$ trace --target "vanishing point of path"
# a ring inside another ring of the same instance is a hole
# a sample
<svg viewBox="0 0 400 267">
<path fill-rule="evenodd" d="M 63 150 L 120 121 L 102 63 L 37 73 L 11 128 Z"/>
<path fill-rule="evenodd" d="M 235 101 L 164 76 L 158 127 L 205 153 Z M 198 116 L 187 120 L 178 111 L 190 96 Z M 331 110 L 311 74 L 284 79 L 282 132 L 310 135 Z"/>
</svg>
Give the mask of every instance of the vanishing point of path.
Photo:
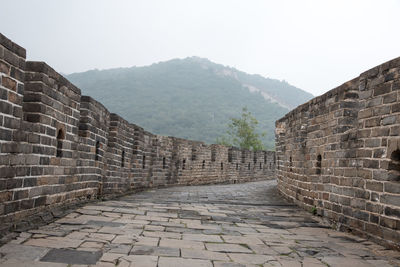
<svg viewBox="0 0 400 267">
<path fill-rule="evenodd" d="M 392 266 L 400 266 L 400 252 L 386 249 L 374 243 L 352 235 L 335 231 L 320 223 L 318 218 L 286 202 L 276 193 L 276 181 L 263 181 L 243 184 L 180 187 L 152 190 L 134 194 L 114 200 L 88 204 L 53 223 L 35 230 L 20 233 L 19 237 L 0 248 L 0 266 L 27 266 L 31 267 L 54 266 L 68 266 L 179 267 L 212 266 L 216 267 L 265 266 L 315 267 L 338 266 L 342 267 L 375 266 L 379 267 Z"/>
</svg>

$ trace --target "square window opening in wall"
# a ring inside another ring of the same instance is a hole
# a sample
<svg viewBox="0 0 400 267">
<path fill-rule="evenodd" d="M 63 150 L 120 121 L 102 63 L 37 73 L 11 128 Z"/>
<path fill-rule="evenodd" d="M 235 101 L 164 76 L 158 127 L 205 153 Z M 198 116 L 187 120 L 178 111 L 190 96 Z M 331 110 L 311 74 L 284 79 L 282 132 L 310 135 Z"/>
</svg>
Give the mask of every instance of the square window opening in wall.
<svg viewBox="0 0 400 267">
<path fill-rule="evenodd" d="M 321 174 L 322 160 L 322 156 L 320 154 L 317 156 L 316 169 L 316 174 L 319 175 Z"/>
<path fill-rule="evenodd" d="M 192 147 L 192 149 L 191 160 L 194 161 L 197 159 L 196 152 L 197 152 L 196 148 Z"/>
<path fill-rule="evenodd" d="M 228 152 L 228 162 L 231 163 L 233 159 L 233 153 L 232 149 L 229 149 Z"/>
<path fill-rule="evenodd" d="M 96 141 L 95 150 L 95 161 L 98 161 L 99 160 L 100 148 L 100 141 Z"/>
<path fill-rule="evenodd" d="M 123 149 L 121 157 L 121 167 L 124 167 L 125 163 L 125 152 Z"/>
<path fill-rule="evenodd" d="M 214 149 L 212 149 L 211 154 L 211 161 L 214 162 L 216 161 L 216 150 Z"/>
<path fill-rule="evenodd" d="M 65 133 L 63 129 L 59 129 L 57 132 L 57 142 L 56 157 L 62 157 L 63 155 L 63 141 L 65 138 Z"/>
</svg>

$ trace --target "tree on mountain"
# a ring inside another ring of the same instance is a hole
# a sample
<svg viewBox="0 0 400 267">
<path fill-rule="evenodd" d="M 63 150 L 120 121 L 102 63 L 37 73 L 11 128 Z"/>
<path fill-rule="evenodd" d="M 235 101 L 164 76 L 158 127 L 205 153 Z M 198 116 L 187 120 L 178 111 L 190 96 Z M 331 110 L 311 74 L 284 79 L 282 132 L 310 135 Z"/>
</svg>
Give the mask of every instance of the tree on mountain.
<svg viewBox="0 0 400 267">
<path fill-rule="evenodd" d="M 259 134 L 255 131 L 258 124 L 257 120 L 246 107 L 242 107 L 242 113 L 240 118 L 231 118 L 226 135 L 218 138 L 216 142 L 219 144 L 238 147 L 242 149 L 246 149 L 255 151 L 260 150 L 264 150 L 264 147 L 261 138 L 267 134 L 265 133 Z"/>
</svg>

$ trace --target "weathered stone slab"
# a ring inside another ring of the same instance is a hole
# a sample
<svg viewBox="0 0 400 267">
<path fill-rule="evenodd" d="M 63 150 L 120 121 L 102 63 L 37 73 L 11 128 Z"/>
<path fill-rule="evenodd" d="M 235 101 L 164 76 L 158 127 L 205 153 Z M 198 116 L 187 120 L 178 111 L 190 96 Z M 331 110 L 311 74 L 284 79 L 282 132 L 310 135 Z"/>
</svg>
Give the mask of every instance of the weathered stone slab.
<svg viewBox="0 0 400 267">
<path fill-rule="evenodd" d="M 2 254 L 4 259 L 16 259 L 22 261 L 33 261 L 38 260 L 46 254 L 49 250 L 48 248 L 31 246 L 26 245 L 12 244 L 7 244 L 1 247 L 0 248 L 0 254 Z"/>
<path fill-rule="evenodd" d="M 180 253 L 179 248 L 166 247 L 158 246 L 160 247 L 154 246 L 137 246 L 135 245 L 132 249 L 130 253 L 132 255 L 146 255 L 165 256 L 170 256 L 179 257 Z"/>
<path fill-rule="evenodd" d="M 181 266 L 200 267 L 213 267 L 213 264 L 209 260 L 189 259 L 170 257 L 160 257 L 158 265 L 158 267 L 174 267 Z"/>
<path fill-rule="evenodd" d="M 224 252 L 233 252 L 248 253 L 252 253 L 252 251 L 245 247 L 241 245 L 237 244 L 223 244 L 205 243 L 207 250 L 213 251 Z"/>
<path fill-rule="evenodd" d="M 181 253 L 183 258 L 202 259 L 211 260 L 225 261 L 229 261 L 229 260 L 228 256 L 224 253 L 217 252 L 204 250 L 192 249 L 181 249 Z"/>
<path fill-rule="evenodd" d="M 87 251 L 83 251 L 64 249 L 51 249 L 40 261 L 47 262 L 65 263 L 70 264 L 96 264 L 99 259 L 100 259 L 102 255 L 102 251 L 91 252 Z"/>
<path fill-rule="evenodd" d="M 192 241 L 186 240 L 181 240 L 165 238 L 161 238 L 160 242 L 160 246 L 175 248 L 183 248 L 200 249 L 204 249 L 204 244 L 201 242 Z"/>
<path fill-rule="evenodd" d="M 90 220 L 85 224 L 92 225 L 100 226 L 115 227 L 120 227 L 124 225 L 126 224 L 114 222 L 108 221 L 100 221 L 94 220 Z"/>
<path fill-rule="evenodd" d="M 183 234 L 182 237 L 183 240 L 188 240 L 206 242 L 223 242 L 220 236 L 216 235 L 195 234 L 194 234 Z"/>
</svg>

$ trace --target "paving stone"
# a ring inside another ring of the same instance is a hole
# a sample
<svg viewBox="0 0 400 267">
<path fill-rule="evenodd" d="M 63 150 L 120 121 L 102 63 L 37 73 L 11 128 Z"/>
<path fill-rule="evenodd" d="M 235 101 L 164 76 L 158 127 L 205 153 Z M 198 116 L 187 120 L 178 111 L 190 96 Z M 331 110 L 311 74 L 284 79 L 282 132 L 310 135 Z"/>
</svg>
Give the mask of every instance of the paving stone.
<svg viewBox="0 0 400 267">
<path fill-rule="evenodd" d="M 40 261 L 47 262 L 65 263 L 70 264 L 96 264 L 99 259 L 100 259 L 102 255 L 101 251 L 94 252 L 82 251 L 63 249 L 51 249 Z"/>
<path fill-rule="evenodd" d="M 7 267 L 69 267 L 68 264 L 64 263 L 44 262 L 31 261 L 27 262 L 28 261 L 23 261 L 15 259 L 11 259 L 0 263 L 0 266 Z"/>
<path fill-rule="evenodd" d="M 102 216 L 86 215 L 82 215 L 74 219 L 78 220 L 82 220 L 86 222 L 85 224 L 89 221 L 97 221 L 110 222 L 116 219 L 114 218 L 113 218 Z"/>
<path fill-rule="evenodd" d="M 249 244 L 249 248 L 257 254 L 268 255 L 277 255 L 280 254 L 268 246 L 263 244 L 262 245 L 256 244 L 257 245 Z"/>
<path fill-rule="evenodd" d="M 178 257 L 180 256 L 180 252 L 179 248 L 164 247 L 160 246 L 159 247 L 155 246 L 137 246 L 135 245 L 132 249 L 130 253 L 130 254 L 135 255 L 146 255 L 165 256 L 173 256 Z"/>
<path fill-rule="evenodd" d="M 300 261 L 292 260 L 294 259 L 289 260 L 285 259 L 278 259 L 278 261 L 280 265 L 280 266 L 285 267 L 302 267 L 302 263 Z M 348 266 L 346 265 L 342 265 L 342 267 L 344 266 Z"/>
<path fill-rule="evenodd" d="M 145 215 L 141 216 L 137 216 L 136 215 L 135 220 L 150 221 L 164 222 L 168 222 L 168 218 L 164 217 L 147 216 L 143 216 Z"/>
<path fill-rule="evenodd" d="M 97 215 L 101 214 L 101 211 L 97 210 L 89 209 L 84 208 L 86 209 L 81 208 L 83 209 L 79 209 L 75 211 L 82 214 L 93 215 Z"/>
<path fill-rule="evenodd" d="M 231 243 L 251 245 L 260 245 L 264 244 L 261 240 L 255 237 L 251 236 L 236 236 L 222 235 L 222 237 L 226 243 Z"/>
<path fill-rule="evenodd" d="M 305 257 L 302 261 L 302 266 L 313 267 L 326 267 L 326 264 L 323 263 L 319 260 L 317 258 Z M 383 265 L 379 265 L 383 267 L 385 266 Z"/>
<path fill-rule="evenodd" d="M 89 241 L 82 243 L 80 246 L 80 248 L 94 248 L 98 249 L 103 247 L 104 245 L 104 243 L 100 242 L 94 242 Z"/>
<path fill-rule="evenodd" d="M 147 231 L 164 231 L 165 229 L 165 227 L 163 226 L 147 225 L 145 225 L 144 228 Z"/>
<path fill-rule="evenodd" d="M 120 223 L 108 221 L 102 221 L 90 220 L 85 224 L 91 225 L 102 226 L 115 227 L 119 227 L 125 225 L 122 223 Z"/>
<path fill-rule="evenodd" d="M 87 209 L 91 209 L 101 211 L 112 211 L 116 208 L 113 207 L 110 207 L 98 205 L 87 205 L 83 208 Z"/>
<path fill-rule="evenodd" d="M 280 262 L 276 261 L 270 261 L 266 263 L 262 266 L 265 267 L 282 267 L 282 264 Z M 307 267 L 306 265 L 302 267 Z"/>
<path fill-rule="evenodd" d="M 137 209 L 127 208 L 117 208 L 112 211 L 114 212 L 130 214 L 143 215 L 145 214 L 145 212 Z"/>
<path fill-rule="evenodd" d="M 174 267 L 181 266 L 200 267 L 213 267 L 213 264 L 208 260 L 192 259 L 188 259 L 172 257 L 160 257 L 158 264 L 158 267 Z"/>
<path fill-rule="evenodd" d="M 179 216 L 175 213 L 168 213 L 164 212 L 166 213 L 156 212 L 147 212 L 147 214 L 145 215 L 152 217 L 163 217 L 172 218 L 176 218 Z"/>
<path fill-rule="evenodd" d="M 346 257 L 324 257 L 320 260 L 324 263 L 328 264 L 328 266 L 333 267 L 347 266 L 356 267 L 371 267 L 375 265 L 373 265 L 364 260 L 355 259 Z"/>
<path fill-rule="evenodd" d="M 177 239 L 181 239 L 181 234 L 177 233 L 170 232 L 166 232 L 150 231 L 144 231 L 143 234 L 143 236 L 150 237 L 170 238 Z"/>
<path fill-rule="evenodd" d="M 184 258 L 203 259 L 212 260 L 225 261 L 229 261 L 229 260 L 228 256 L 224 253 L 209 251 L 205 250 L 191 249 L 181 249 L 181 256 Z"/>
<path fill-rule="evenodd" d="M 273 250 L 280 254 L 290 254 L 293 250 L 288 246 L 270 246 L 272 250 Z"/>
<path fill-rule="evenodd" d="M 397 261 L 397 263 L 390 264 L 386 261 L 382 260 L 366 260 L 367 263 L 373 265 L 371 266 L 380 267 L 385 267 L 400 266 L 400 261 Z"/>
<path fill-rule="evenodd" d="M 119 235 L 123 235 L 136 236 L 140 235 L 143 231 L 142 227 L 138 228 L 134 228 L 128 227 L 131 225 L 126 225 L 123 227 L 104 227 L 100 228 L 97 232 L 99 233 L 103 233 Z"/>
<path fill-rule="evenodd" d="M 83 240 L 71 239 L 55 237 L 51 238 L 50 237 L 48 238 L 30 239 L 25 242 L 24 245 L 37 246 L 41 247 L 56 248 L 75 248 L 79 247 Z"/>
<path fill-rule="evenodd" d="M 130 266 L 133 267 L 156 267 L 161 265 L 157 265 L 158 259 L 158 257 L 157 256 L 139 255 L 130 255 L 128 256 L 124 256 L 123 259 L 124 259 L 131 263 Z"/>
<path fill-rule="evenodd" d="M 204 244 L 201 242 L 192 241 L 186 240 L 181 240 L 165 238 L 161 238 L 160 242 L 160 246 L 176 248 L 183 248 L 200 249 L 204 249 Z"/>
<path fill-rule="evenodd" d="M 39 259 L 45 255 L 49 250 L 48 248 L 30 246 L 26 245 L 12 244 L 7 244 L 1 247 L 0 248 L 0 254 L 3 254 L 3 258 L 8 259 L 17 259 L 21 261 L 34 261 Z"/>
<path fill-rule="evenodd" d="M 99 262 L 101 263 L 97 263 L 96 265 L 88 265 L 91 267 L 115 267 L 116 265 L 112 263 L 104 262 Z M 76 267 L 76 265 L 72 265 L 72 267 Z M 126 266 L 124 267 L 130 267 L 128 266 L 130 265 Z M 87 267 L 86 265 L 85 267 Z"/>
<path fill-rule="evenodd" d="M 157 246 L 159 242 L 160 238 L 146 237 L 144 237 L 140 236 L 135 244 L 136 245 L 154 246 Z"/>
<path fill-rule="evenodd" d="M 187 224 L 187 228 L 193 229 L 210 230 L 219 230 L 220 228 L 220 226 L 207 225 L 191 224 Z"/>
<path fill-rule="evenodd" d="M 64 236 L 70 232 L 71 231 L 59 231 L 44 229 L 43 230 L 39 229 L 35 229 L 33 230 L 29 230 L 29 233 L 36 234 L 42 234 L 48 236 L 56 236 L 60 237 Z"/>
<path fill-rule="evenodd" d="M 72 232 L 66 236 L 66 238 L 71 239 L 79 239 L 77 240 L 86 239 L 84 238 L 88 237 L 89 233 L 85 232 L 79 232 L 75 231 L 73 232 Z"/>
<path fill-rule="evenodd" d="M 207 250 L 221 252 L 231 252 L 248 253 L 252 253 L 252 251 L 245 247 L 241 245 L 237 244 L 223 244 L 205 243 Z"/>
<path fill-rule="evenodd" d="M 272 256 L 262 255 L 253 254 L 237 253 L 228 253 L 228 256 L 235 262 L 245 264 L 251 264 L 260 265 L 268 262 L 269 261 L 274 261 L 277 259 L 276 258 Z"/>
<path fill-rule="evenodd" d="M 214 267 L 247 267 L 248 265 L 237 263 L 232 262 L 228 262 L 214 261 Z"/>
<path fill-rule="evenodd" d="M 223 242 L 223 241 L 220 236 L 216 235 L 195 234 L 183 234 L 182 237 L 183 240 L 201 241 L 204 242 Z"/>
<path fill-rule="evenodd" d="M 123 235 L 117 235 L 112 241 L 112 243 L 117 244 L 132 244 L 136 242 L 138 238 L 138 237 L 129 236 Z"/>
<path fill-rule="evenodd" d="M 109 241 L 113 240 L 116 236 L 117 235 L 111 234 L 95 233 L 90 233 L 88 239 L 95 240 L 100 240 Z"/>
<path fill-rule="evenodd" d="M 123 254 L 128 255 L 133 246 L 134 245 L 120 244 L 105 243 L 104 248 L 103 246 L 103 251 L 108 253 Z"/>
</svg>

